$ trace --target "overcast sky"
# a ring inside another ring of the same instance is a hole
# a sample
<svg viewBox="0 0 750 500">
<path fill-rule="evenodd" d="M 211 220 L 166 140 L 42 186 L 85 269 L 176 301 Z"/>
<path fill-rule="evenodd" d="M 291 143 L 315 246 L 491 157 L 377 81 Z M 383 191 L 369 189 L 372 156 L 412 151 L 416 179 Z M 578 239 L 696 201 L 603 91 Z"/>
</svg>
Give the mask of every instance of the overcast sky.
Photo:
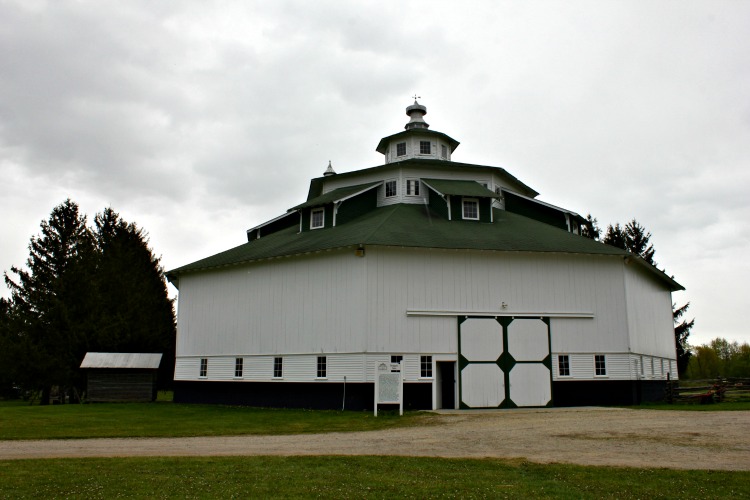
<svg viewBox="0 0 750 500">
<path fill-rule="evenodd" d="M 151 245 L 167 270 L 246 242 L 244 231 L 305 200 L 310 178 L 320 176 L 330 160 L 339 173 L 383 164 L 383 156 L 374 151 L 379 139 L 402 130 L 413 93 L 428 107 L 427 123 L 461 142 L 453 160 L 502 167 L 542 194 L 538 199 L 597 217 L 602 226 L 635 218 L 652 232 L 657 263 L 688 289 L 672 296 L 679 305 L 690 300 L 696 322 L 690 342 L 698 345 L 718 336 L 750 343 L 747 315 L 750 271 L 750 2 L 732 1 L 469 1 L 357 1 L 189 2 L 0 0 L 0 271 L 26 262 L 29 241 L 54 206 L 71 197 L 91 219 L 107 205 L 148 231 Z"/>
</svg>

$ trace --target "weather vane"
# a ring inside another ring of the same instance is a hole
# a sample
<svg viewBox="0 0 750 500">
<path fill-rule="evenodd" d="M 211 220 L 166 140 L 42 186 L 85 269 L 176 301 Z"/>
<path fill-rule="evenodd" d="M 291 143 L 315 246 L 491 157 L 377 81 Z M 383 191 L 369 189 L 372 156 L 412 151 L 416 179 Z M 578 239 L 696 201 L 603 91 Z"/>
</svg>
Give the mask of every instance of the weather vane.
<svg viewBox="0 0 750 500">
<path fill-rule="evenodd" d="M 421 96 L 417 96 L 416 94 L 412 97 L 416 100 L 415 101 L 420 98 L 421 98 Z"/>
</svg>

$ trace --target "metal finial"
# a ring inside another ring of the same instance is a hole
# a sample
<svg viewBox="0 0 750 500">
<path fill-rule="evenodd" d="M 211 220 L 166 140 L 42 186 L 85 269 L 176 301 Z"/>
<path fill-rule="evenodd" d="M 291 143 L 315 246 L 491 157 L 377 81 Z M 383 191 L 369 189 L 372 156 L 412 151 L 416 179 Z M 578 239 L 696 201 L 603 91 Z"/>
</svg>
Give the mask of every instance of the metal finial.
<svg viewBox="0 0 750 500">
<path fill-rule="evenodd" d="M 421 98 L 421 96 L 417 96 L 416 93 L 413 97 L 415 101 L 416 104 L 417 100 L 417 99 Z"/>
</svg>

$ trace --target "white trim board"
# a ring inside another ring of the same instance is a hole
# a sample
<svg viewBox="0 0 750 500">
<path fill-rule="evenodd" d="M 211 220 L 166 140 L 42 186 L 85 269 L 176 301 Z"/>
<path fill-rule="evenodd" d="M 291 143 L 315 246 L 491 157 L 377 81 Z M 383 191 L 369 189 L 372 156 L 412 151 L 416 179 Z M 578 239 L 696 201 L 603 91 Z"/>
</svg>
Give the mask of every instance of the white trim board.
<svg viewBox="0 0 750 500">
<path fill-rule="evenodd" d="M 587 318 L 592 319 L 596 316 L 591 312 L 560 312 L 540 311 L 528 312 L 516 311 L 512 312 L 504 311 L 479 311 L 457 310 L 421 310 L 407 309 L 406 316 L 463 316 L 486 317 L 539 317 L 562 318 Z"/>
</svg>

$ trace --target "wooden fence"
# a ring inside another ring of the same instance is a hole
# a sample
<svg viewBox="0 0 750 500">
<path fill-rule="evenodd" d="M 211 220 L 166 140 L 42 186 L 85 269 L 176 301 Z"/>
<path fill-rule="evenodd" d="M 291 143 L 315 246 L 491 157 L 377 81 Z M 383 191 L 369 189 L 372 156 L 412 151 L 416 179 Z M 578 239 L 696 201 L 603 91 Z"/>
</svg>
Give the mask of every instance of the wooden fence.
<svg viewBox="0 0 750 500">
<path fill-rule="evenodd" d="M 693 403 L 708 404 L 716 402 L 743 401 L 750 401 L 750 379 L 744 378 L 719 378 L 708 380 L 693 380 L 683 381 L 667 380 L 665 399 L 668 403 Z"/>
</svg>

